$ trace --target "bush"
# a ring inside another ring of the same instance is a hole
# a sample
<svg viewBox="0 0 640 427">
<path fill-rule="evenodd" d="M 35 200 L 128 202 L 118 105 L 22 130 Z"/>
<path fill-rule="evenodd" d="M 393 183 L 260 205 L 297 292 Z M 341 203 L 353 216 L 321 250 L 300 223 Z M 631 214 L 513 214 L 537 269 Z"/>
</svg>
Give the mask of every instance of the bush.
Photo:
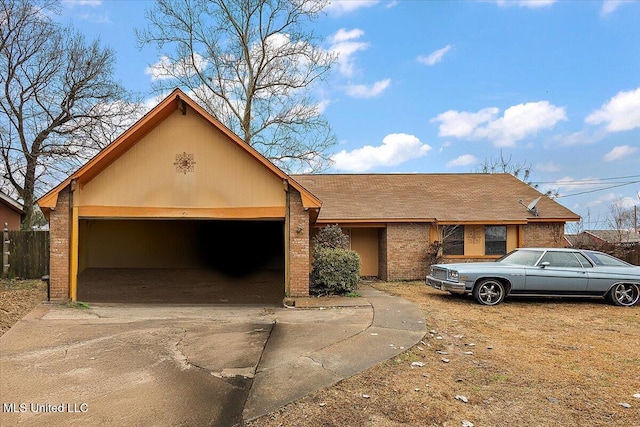
<svg viewBox="0 0 640 427">
<path fill-rule="evenodd" d="M 346 294 L 356 290 L 359 282 L 360 262 L 360 257 L 355 251 L 339 248 L 316 247 L 314 251 L 314 257 L 312 265 L 311 282 L 314 292 L 324 294 Z"/>
<path fill-rule="evenodd" d="M 320 229 L 315 237 L 314 237 L 312 242 L 315 249 L 320 247 L 333 249 L 338 248 L 348 250 L 350 246 L 349 237 L 343 233 L 342 229 L 337 224 L 326 226 Z"/>
</svg>

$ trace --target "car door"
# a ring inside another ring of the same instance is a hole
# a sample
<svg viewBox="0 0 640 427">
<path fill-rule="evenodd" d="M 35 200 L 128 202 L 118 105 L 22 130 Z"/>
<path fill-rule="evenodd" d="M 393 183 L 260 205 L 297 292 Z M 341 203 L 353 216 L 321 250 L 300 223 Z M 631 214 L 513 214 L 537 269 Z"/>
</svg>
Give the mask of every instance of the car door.
<svg viewBox="0 0 640 427">
<path fill-rule="evenodd" d="M 575 294 L 584 294 L 587 290 L 589 277 L 587 271 L 580 262 L 573 252 L 565 251 L 556 251 L 550 250 L 539 260 L 536 266 L 526 268 L 526 275 L 525 288 L 527 293 L 556 294 L 568 295 Z"/>
</svg>

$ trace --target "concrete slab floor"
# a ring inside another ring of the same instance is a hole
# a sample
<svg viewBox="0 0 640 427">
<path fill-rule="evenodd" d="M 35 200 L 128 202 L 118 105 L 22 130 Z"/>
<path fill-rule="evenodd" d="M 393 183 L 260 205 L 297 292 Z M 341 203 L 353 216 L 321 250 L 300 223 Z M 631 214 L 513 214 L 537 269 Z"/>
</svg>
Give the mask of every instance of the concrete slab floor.
<svg viewBox="0 0 640 427">
<path fill-rule="evenodd" d="M 320 388 L 325 387 L 394 356 L 418 342 L 426 331 L 423 314 L 419 308 L 404 300 L 370 289 L 363 289 L 359 307 L 300 309 L 238 305 L 121 304 L 93 304 L 86 310 L 51 304 L 41 305 L 0 338 L 0 400 L 3 405 L 0 421 L 1 426 L 83 426 L 104 425 L 129 426 L 235 426 L 264 414 Z"/>
</svg>

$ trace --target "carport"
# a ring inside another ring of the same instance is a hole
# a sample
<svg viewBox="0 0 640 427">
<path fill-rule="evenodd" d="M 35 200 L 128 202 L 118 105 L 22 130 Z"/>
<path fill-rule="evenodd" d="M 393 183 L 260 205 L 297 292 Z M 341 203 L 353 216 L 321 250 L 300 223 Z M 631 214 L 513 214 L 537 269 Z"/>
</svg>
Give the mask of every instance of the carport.
<svg viewBox="0 0 640 427">
<path fill-rule="evenodd" d="M 284 297 L 284 221 L 216 220 L 132 220 L 79 219 L 79 253 L 78 300 L 86 302 L 142 302 L 184 304 L 208 304 L 231 303 L 256 304 L 281 304 Z"/>
<path fill-rule="evenodd" d="M 238 303 L 272 304 L 281 303 L 284 296 L 308 295 L 309 253 L 309 220 L 317 216 L 321 204 L 318 199 L 230 131 L 179 90 L 175 91 L 89 162 L 38 201 L 50 224 L 50 299 L 98 302 Z"/>
</svg>

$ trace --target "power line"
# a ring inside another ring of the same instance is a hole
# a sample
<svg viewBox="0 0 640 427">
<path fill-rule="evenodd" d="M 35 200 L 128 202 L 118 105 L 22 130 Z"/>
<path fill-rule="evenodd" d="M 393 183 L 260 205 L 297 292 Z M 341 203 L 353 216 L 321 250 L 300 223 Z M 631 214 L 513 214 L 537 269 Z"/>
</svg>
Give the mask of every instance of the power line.
<svg viewBox="0 0 640 427">
<path fill-rule="evenodd" d="M 640 175 L 631 175 L 627 176 L 604 178 L 590 178 L 582 180 L 568 180 L 564 181 L 560 180 L 552 181 L 533 181 L 532 184 L 545 184 L 568 185 L 592 185 L 604 183 L 604 181 L 609 181 L 640 178 Z M 613 183 L 620 184 L 624 183 L 624 181 L 619 181 L 617 182 L 607 182 L 607 184 Z M 633 181 L 628 183 L 634 183 L 638 181 Z"/>
<path fill-rule="evenodd" d="M 603 191 L 624 186 L 633 184 L 640 183 L 640 180 L 636 181 L 632 181 L 615 185 L 612 185 L 607 187 L 596 189 L 588 190 L 576 193 L 564 195 L 560 195 L 555 198 L 562 198 L 574 196 L 602 191 Z"/>
</svg>

